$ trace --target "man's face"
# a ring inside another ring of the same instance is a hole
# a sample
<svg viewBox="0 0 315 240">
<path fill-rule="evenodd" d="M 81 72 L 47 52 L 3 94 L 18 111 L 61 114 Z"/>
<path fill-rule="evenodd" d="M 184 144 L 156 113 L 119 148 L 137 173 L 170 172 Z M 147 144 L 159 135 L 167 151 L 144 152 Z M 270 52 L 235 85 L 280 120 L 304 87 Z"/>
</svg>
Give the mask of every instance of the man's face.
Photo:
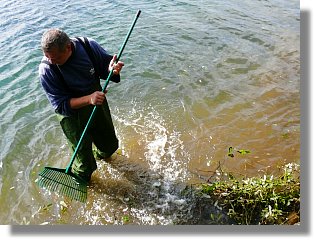
<svg viewBox="0 0 315 240">
<path fill-rule="evenodd" d="M 51 50 L 44 52 L 44 54 L 49 60 L 52 64 L 63 65 L 68 59 L 71 55 L 71 44 L 67 45 L 64 51 L 60 51 L 57 47 L 51 49 Z"/>
</svg>

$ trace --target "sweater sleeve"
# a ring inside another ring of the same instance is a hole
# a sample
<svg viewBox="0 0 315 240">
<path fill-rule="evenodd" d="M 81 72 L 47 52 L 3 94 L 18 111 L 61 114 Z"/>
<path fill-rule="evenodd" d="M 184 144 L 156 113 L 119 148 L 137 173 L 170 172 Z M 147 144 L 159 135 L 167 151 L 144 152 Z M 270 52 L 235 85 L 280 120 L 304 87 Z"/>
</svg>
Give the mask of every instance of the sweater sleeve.
<svg viewBox="0 0 315 240">
<path fill-rule="evenodd" d="M 107 51 L 103 48 L 94 40 L 90 38 L 88 38 L 89 41 L 95 55 L 97 63 L 98 63 L 98 70 L 101 79 L 107 79 L 109 73 L 108 70 L 109 65 L 111 60 L 112 60 L 113 56 L 107 53 Z M 116 83 L 120 82 L 120 75 L 117 75 L 113 74 L 110 80 Z"/>
<path fill-rule="evenodd" d="M 47 64 L 43 63 L 42 62 L 39 66 L 39 76 L 40 82 L 45 92 L 48 99 L 56 113 L 58 113 L 65 116 L 70 116 L 74 114 L 75 112 L 70 106 L 71 93 L 70 93 L 65 84 L 54 72 Z"/>
</svg>

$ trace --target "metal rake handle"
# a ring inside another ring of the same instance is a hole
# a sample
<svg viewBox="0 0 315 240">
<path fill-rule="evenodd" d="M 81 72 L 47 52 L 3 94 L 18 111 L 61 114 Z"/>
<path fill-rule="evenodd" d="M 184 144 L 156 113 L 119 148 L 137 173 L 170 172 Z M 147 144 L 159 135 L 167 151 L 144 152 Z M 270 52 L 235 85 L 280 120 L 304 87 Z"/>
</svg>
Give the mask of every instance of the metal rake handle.
<svg viewBox="0 0 315 240">
<path fill-rule="evenodd" d="M 93 110 L 87 123 L 83 131 L 79 141 L 71 158 L 70 162 L 67 167 L 66 169 L 66 173 L 69 173 L 72 165 L 78 152 L 79 147 L 80 147 L 84 137 L 85 137 L 87 131 L 94 117 L 97 107 L 98 106 L 94 106 Z M 123 43 L 117 56 L 116 63 L 117 63 L 120 58 L 128 40 L 139 16 L 140 16 L 141 10 L 138 10 L 138 11 L 129 30 L 128 34 L 127 34 Z M 108 85 L 109 81 L 113 74 L 113 68 L 112 68 L 107 78 L 103 88 L 102 89 L 102 90 L 104 93 Z"/>
</svg>

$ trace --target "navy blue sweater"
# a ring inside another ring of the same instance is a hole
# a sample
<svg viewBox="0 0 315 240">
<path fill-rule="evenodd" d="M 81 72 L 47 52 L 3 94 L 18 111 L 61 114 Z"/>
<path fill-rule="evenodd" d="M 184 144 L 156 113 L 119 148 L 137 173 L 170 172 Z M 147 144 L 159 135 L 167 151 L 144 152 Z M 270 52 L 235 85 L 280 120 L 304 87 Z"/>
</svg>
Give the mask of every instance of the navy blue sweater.
<svg viewBox="0 0 315 240">
<path fill-rule="evenodd" d="M 101 89 L 99 79 L 107 79 L 108 73 L 108 67 L 112 58 L 97 42 L 90 38 L 88 39 L 96 60 L 99 76 L 95 76 L 95 71 L 92 63 L 84 48 L 77 39 L 71 39 L 73 45 L 72 50 L 72 54 L 65 64 L 58 66 L 64 79 L 63 81 L 52 69 L 48 64 L 41 62 L 39 66 L 39 76 L 41 84 L 48 98 L 56 113 L 66 116 L 70 116 L 75 114 L 76 110 L 70 108 L 70 99 L 74 97 L 79 97 L 87 95 Z M 113 75 L 111 80 L 115 82 L 120 82 L 120 75 Z M 42 60 L 49 60 L 44 56 Z"/>
</svg>

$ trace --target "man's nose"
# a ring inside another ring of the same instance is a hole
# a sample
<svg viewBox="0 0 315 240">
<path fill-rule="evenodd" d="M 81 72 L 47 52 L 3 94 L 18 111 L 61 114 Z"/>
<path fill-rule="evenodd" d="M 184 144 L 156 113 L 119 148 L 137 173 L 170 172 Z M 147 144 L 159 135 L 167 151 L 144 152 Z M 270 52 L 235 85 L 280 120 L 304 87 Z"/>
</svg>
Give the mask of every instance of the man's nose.
<svg viewBox="0 0 315 240">
<path fill-rule="evenodd" d="M 52 64 L 56 64 L 56 63 L 55 59 L 48 58 L 48 61 Z"/>
</svg>

